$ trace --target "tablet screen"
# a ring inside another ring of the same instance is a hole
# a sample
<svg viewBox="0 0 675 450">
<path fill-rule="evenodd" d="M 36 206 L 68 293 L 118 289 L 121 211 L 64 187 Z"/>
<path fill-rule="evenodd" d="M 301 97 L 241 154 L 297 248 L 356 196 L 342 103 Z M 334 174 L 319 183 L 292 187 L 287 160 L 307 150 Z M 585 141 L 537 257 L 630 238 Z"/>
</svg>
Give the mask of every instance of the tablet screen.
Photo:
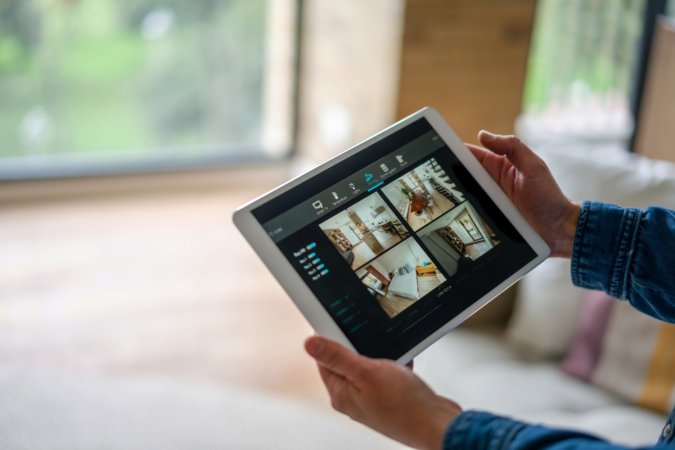
<svg viewBox="0 0 675 450">
<path fill-rule="evenodd" d="M 422 118 L 314 177 L 251 211 L 255 217 L 357 350 L 368 356 L 397 359 L 536 257 L 535 252 L 473 178 L 426 119 Z"/>
</svg>

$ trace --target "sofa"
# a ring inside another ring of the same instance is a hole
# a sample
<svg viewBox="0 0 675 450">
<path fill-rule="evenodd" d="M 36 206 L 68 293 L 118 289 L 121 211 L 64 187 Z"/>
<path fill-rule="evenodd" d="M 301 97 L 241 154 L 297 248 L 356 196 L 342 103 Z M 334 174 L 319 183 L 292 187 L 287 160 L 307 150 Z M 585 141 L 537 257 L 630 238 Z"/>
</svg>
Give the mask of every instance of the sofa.
<svg viewBox="0 0 675 450">
<path fill-rule="evenodd" d="M 569 260 L 549 259 L 530 273 L 516 286 L 491 303 L 467 322 L 433 345 L 416 359 L 416 370 L 438 393 L 454 399 L 465 408 L 489 411 L 532 422 L 587 431 L 623 445 L 654 444 L 666 420 L 665 408 L 672 408 L 673 366 L 665 376 L 670 398 L 661 398 L 661 410 L 639 406 L 621 388 L 621 383 L 585 380 L 564 368 L 578 333 L 585 302 L 592 302 L 592 294 L 571 285 Z M 675 164 L 653 161 L 615 149 L 568 143 L 540 147 L 538 153 L 547 162 L 566 195 L 575 200 L 591 199 L 633 207 L 644 207 L 654 204 L 675 208 Z M 629 322 L 639 322 L 632 329 L 634 356 L 622 352 L 620 338 L 616 345 L 621 353 L 612 362 L 614 370 L 610 377 L 617 378 L 637 372 L 635 358 L 641 359 L 650 352 L 648 330 L 660 324 L 655 320 L 636 312 L 625 302 L 620 302 L 622 314 L 631 316 Z"/>
</svg>

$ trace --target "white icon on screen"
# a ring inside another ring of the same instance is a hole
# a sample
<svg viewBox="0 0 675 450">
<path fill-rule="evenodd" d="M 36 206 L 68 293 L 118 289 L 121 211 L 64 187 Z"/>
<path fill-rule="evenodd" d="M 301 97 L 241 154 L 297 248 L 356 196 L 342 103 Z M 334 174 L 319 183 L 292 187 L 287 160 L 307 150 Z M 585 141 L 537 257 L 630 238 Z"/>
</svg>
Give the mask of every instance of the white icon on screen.
<svg viewBox="0 0 675 450">
<path fill-rule="evenodd" d="M 336 192 L 332 192 L 333 197 L 337 200 L 338 198 L 339 200 L 339 197 L 337 193 Z"/>
<path fill-rule="evenodd" d="M 313 202 L 312 205 L 314 208 L 315 209 L 322 209 L 323 207 L 323 206 L 322 202 L 317 200 L 318 201 Z"/>
<path fill-rule="evenodd" d="M 380 164 L 380 168 L 381 168 L 383 172 L 388 172 L 389 170 L 388 166 L 385 164 Z"/>
<path fill-rule="evenodd" d="M 396 155 L 396 157 L 395 157 L 397 161 L 401 164 L 403 164 L 405 162 L 402 155 Z"/>
<path fill-rule="evenodd" d="M 352 190 L 356 190 L 355 184 L 353 183 L 349 183 L 348 185 Z"/>
</svg>

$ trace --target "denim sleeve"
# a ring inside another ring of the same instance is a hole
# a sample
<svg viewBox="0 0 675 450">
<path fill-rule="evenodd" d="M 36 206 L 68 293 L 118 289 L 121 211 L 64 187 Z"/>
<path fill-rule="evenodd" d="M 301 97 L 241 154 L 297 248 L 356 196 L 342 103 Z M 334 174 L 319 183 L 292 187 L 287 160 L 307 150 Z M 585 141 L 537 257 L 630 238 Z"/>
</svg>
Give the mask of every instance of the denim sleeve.
<svg viewBox="0 0 675 450">
<path fill-rule="evenodd" d="M 675 238 L 675 212 L 664 208 L 650 207 L 644 211 L 595 202 L 584 202 L 577 227 L 572 256 L 572 280 L 575 285 L 590 289 L 601 290 L 618 299 L 628 299 L 633 307 L 658 319 L 669 322 L 675 322 Z"/>
<path fill-rule="evenodd" d="M 443 444 L 443 450 L 477 449 L 494 450 L 530 450 L 536 449 L 559 450 L 617 450 L 628 448 L 609 443 L 597 437 L 587 434 L 570 430 L 552 429 L 541 426 L 532 425 L 483 412 L 469 411 L 458 415 L 445 433 Z M 663 446 L 649 446 L 642 449 L 650 449 L 669 448 Z"/>
</svg>

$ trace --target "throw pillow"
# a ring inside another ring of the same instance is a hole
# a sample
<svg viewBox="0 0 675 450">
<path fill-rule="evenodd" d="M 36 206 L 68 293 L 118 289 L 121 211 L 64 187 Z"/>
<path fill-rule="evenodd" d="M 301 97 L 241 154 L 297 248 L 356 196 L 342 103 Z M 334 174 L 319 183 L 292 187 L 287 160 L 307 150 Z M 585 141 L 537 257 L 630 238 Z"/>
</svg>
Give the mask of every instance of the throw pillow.
<svg viewBox="0 0 675 450">
<path fill-rule="evenodd" d="M 664 413 L 670 412 L 675 402 L 675 348 L 672 344 L 675 340 L 675 324 L 661 322 L 632 308 L 628 302 L 618 301 L 600 292 L 590 292 L 582 306 L 577 331 L 567 354 L 561 365 L 562 370 L 571 375 L 582 379 L 647 408 Z"/>
</svg>

